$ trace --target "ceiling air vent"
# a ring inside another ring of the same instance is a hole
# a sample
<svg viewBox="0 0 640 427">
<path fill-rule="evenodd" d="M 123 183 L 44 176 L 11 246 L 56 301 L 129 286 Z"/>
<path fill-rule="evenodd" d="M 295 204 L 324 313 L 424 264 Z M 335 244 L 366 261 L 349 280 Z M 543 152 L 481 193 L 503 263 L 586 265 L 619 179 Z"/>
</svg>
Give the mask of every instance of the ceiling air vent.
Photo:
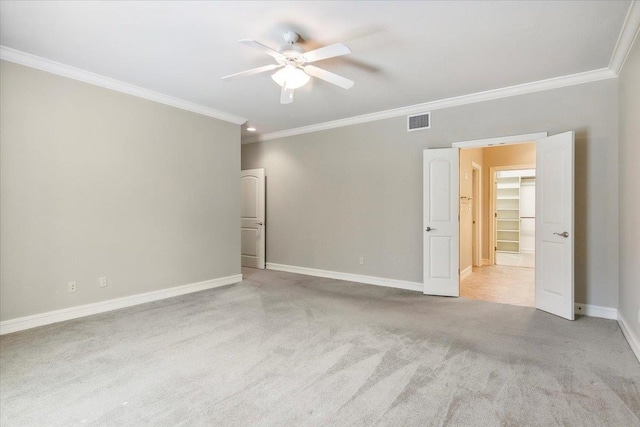
<svg viewBox="0 0 640 427">
<path fill-rule="evenodd" d="M 416 115 L 407 116 L 407 131 L 410 132 L 418 130 L 429 129 L 430 127 L 430 113 L 424 113 Z"/>
</svg>

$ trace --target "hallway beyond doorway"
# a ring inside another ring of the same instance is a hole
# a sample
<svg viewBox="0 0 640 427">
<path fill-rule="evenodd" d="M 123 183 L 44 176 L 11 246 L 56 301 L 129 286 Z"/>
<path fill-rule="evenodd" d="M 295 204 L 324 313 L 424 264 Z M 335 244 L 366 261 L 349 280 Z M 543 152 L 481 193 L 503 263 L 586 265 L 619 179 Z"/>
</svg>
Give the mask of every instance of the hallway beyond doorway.
<svg viewBox="0 0 640 427">
<path fill-rule="evenodd" d="M 477 300 L 481 300 L 513 305 L 535 307 L 535 270 L 532 268 L 528 268 L 500 265 L 492 265 L 494 266 L 474 267 L 471 274 L 469 275 L 460 282 L 460 296 Z"/>
<path fill-rule="evenodd" d="M 534 268 L 535 260 L 535 256 L 534 252 L 506 253 L 508 252 L 496 252 L 495 256 L 496 258 L 496 264 L 503 266 L 525 267 L 530 268 Z"/>
</svg>

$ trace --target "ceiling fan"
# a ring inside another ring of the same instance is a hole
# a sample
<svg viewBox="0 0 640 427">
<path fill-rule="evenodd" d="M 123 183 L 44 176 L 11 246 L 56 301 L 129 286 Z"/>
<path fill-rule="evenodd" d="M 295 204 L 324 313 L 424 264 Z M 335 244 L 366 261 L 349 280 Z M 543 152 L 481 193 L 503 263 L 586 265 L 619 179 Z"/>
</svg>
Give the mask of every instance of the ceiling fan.
<svg viewBox="0 0 640 427">
<path fill-rule="evenodd" d="M 348 90 L 354 85 L 353 81 L 313 65 L 306 65 L 315 62 L 351 53 L 348 47 L 341 43 L 337 43 L 307 52 L 297 43 L 299 37 L 297 33 L 289 31 L 284 33 L 284 39 L 287 44 L 279 51 L 271 48 L 254 40 L 246 39 L 239 40 L 239 42 L 258 49 L 274 58 L 277 63 L 264 66 L 222 77 L 224 79 L 241 76 L 246 76 L 279 69 L 270 77 L 282 88 L 280 102 L 285 105 L 293 102 L 294 90 L 303 86 L 309 81 L 311 77 L 315 77 Z"/>
</svg>

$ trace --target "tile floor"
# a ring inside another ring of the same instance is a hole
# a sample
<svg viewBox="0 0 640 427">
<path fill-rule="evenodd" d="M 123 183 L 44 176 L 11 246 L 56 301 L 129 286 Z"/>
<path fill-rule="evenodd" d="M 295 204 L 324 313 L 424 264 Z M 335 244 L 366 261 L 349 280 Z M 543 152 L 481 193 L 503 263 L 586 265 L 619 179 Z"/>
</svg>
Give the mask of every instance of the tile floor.
<svg viewBox="0 0 640 427">
<path fill-rule="evenodd" d="M 525 267 L 534 268 L 535 256 L 534 252 L 524 253 L 515 253 L 496 252 L 496 265 L 504 265 L 520 267 Z"/>
<path fill-rule="evenodd" d="M 502 265 L 474 267 L 472 273 L 463 279 L 460 284 L 460 295 L 467 298 L 521 306 L 527 306 L 531 307 L 535 306 L 535 277 L 533 268 L 521 267 Z"/>
</svg>

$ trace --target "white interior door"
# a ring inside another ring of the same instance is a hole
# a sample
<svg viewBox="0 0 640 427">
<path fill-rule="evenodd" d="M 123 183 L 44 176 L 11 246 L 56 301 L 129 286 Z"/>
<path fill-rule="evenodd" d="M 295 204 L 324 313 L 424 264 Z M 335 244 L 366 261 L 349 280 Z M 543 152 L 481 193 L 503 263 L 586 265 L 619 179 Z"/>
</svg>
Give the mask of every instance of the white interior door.
<svg viewBox="0 0 640 427">
<path fill-rule="evenodd" d="M 536 170 L 535 261 L 535 300 L 537 308 L 574 321 L 574 131 L 539 139 L 536 148 Z"/>
<path fill-rule="evenodd" d="M 459 296 L 459 168 L 459 148 L 454 148 L 424 150 L 423 159 L 423 253 L 424 294 L 450 296 Z"/>
<path fill-rule="evenodd" d="M 264 169 L 243 170 L 241 173 L 241 266 L 263 269 L 265 268 L 265 230 L 266 226 L 265 217 L 265 178 Z"/>
</svg>

